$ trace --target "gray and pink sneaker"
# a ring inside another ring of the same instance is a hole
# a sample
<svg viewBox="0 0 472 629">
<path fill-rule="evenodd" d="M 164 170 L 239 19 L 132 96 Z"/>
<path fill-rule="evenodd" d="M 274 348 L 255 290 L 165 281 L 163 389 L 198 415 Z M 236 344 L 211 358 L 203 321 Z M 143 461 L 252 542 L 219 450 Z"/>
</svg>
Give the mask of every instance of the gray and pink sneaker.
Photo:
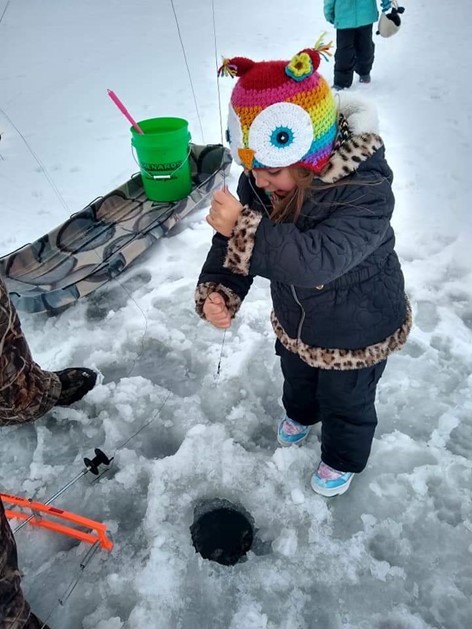
<svg viewBox="0 0 472 629">
<path fill-rule="evenodd" d="M 316 471 L 311 478 L 311 486 L 314 492 L 315 492 L 326 497 L 330 497 L 343 494 L 347 491 L 355 473 L 339 471 L 333 468 L 321 461 Z"/>
<path fill-rule="evenodd" d="M 291 419 L 286 415 L 280 422 L 278 426 L 277 439 L 278 443 L 283 446 L 300 445 L 307 437 L 311 429 L 311 425 L 303 425 Z"/>
</svg>

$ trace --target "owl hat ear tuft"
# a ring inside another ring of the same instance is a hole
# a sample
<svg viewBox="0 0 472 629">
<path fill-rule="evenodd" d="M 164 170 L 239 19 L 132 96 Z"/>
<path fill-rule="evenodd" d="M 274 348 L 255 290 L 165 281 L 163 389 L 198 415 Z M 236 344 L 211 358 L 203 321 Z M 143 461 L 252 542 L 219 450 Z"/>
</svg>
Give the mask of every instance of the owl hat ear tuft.
<svg viewBox="0 0 472 629">
<path fill-rule="evenodd" d="M 247 58 L 243 57 L 234 57 L 232 58 L 223 58 L 222 64 L 218 70 L 218 76 L 229 76 L 233 78 L 242 76 L 252 68 L 255 64 L 255 62 Z"/>
</svg>

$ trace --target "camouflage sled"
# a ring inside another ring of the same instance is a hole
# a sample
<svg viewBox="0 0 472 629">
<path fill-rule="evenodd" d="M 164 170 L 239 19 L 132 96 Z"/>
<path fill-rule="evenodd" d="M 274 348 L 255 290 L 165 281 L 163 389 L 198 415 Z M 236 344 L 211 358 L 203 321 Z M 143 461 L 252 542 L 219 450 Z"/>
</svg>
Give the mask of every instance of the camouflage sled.
<svg viewBox="0 0 472 629">
<path fill-rule="evenodd" d="M 191 144 L 190 156 L 193 186 L 190 195 L 183 200 L 171 203 L 159 203 L 148 200 L 144 191 L 139 173 L 124 184 L 105 196 L 97 199 L 80 211 L 74 214 L 64 223 L 45 236 L 0 259 L 0 272 L 7 285 L 11 300 L 18 310 L 29 312 L 45 312 L 56 313 L 92 292 L 127 268 L 137 257 L 170 231 L 182 218 L 207 202 L 211 192 L 221 184 L 231 165 L 230 151 L 221 145 L 207 145 L 203 146 Z"/>
</svg>

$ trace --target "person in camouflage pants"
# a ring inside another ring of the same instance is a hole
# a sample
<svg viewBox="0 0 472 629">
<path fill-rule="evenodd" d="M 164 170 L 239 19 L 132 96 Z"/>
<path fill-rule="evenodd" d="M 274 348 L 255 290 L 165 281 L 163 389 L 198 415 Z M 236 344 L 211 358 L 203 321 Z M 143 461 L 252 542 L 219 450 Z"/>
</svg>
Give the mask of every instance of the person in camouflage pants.
<svg viewBox="0 0 472 629">
<path fill-rule="evenodd" d="M 34 362 L 27 342 L 23 334 L 16 310 L 11 302 L 7 289 L 0 277 L 0 426 L 30 422 L 34 421 L 43 415 L 54 406 L 67 406 L 81 399 L 95 385 L 97 373 L 83 367 L 71 368 L 56 372 L 44 371 Z"/>
<path fill-rule="evenodd" d="M 0 277 L 0 426 L 33 422 L 55 406 L 67 406 L 81 399 L 96 383 L 97 373 L 84 367 L 71 368 L 56 372 L 46 371 L 34 362 L 27 342 L 23 334 L 16 310 L 11 302 L 6 286 Z M 0 499 L 0 629 L 49 629 L 32 612 L 23 595 L 20 585 L 20 575 L 17 563 L 17 552 L 13 535 L 4 512 L 3 504 Z"/>
<path fill-rule="evenodd" d="M 47 625 L 43 624 L 31 611 L 23 595 L 20 584 L 20 574 L 18 568 L 16 547 L 13 535 L 4 512 L 3 504 L 0 499 L 0 629 L 49 629 Z"/>
</svg>

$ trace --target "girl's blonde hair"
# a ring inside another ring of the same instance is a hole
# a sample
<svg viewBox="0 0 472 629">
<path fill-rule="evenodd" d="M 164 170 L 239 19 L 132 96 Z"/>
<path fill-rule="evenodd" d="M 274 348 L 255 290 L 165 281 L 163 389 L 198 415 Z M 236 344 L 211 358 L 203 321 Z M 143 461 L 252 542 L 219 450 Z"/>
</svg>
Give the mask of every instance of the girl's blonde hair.
<svg viewBox="0 0 472 629">
<path fill-rule="evenodd" d="M 377 181 L 347 181 L 345 177 L 340 181 L 332 183 L 322 183 L 318 182 L 314 186 L 315 173 L 299 166 L 289 166 L 289 170 L 296 184 L 294 189 L 285 197 L 278 197 L 274 192 L 271 196 L 272 208 L 270 218 L 276 223 L 278 223 L 290 220 L 295 223 L 299 219 L 303 204 L 307 197 L 307 191 L 312 188 L 311 194 L 314 195 L 315 191 L 321 191 L 341 186 L 346 186 L 350 185 L 358 187 L 363 186 L 374 186 L 383 184 L 381 180 Z M 337 204 L 330 202 L 329 204 L 333 210 Z"/>
<path fill-rule="evenodd" d="M 279 197 L 274 193 L 271 198 L 272 204 L 272 210 L 270 218 L 277 223 L 282 222 L 290 218 L 296 223 L 300 215 L 301 209 L 306 196 L 305 193 L 312 185 L 315 174 L 304 168 L 296 166 L 289 166 L 289 171 L 296 185 L 292 192 L 285 197 Z"/>
</svg>

